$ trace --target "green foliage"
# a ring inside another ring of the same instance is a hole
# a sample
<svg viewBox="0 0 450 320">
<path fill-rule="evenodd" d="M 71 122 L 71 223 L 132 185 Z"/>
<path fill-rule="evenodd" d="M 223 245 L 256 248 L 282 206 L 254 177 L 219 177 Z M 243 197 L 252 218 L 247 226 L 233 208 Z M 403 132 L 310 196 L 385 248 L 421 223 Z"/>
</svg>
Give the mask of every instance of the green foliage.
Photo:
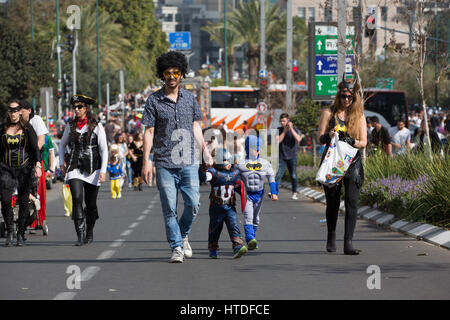
<svg viewBox="0 0 450 320">
<path fill-rule="evenodd" d="M 296 106 L 295 113 L 293 116 L 289 116 L 294 125 L 304 133 L 310 133 L 318 129 L 319 123 L 322 108 L 320 104 L 308 99 L 304 99 L 303 102 Z"/>
<path fill-rule="evenodd" d="M 450 156 L 441 157 L 435 156 L 431 162 L 426 154 L 408 154 L 391 158 L 382 153 L 378 153 L 368 157 L 364 165 L 365 173 L 365 182 L 361 192 L 360 203 L 366 205 L 375 206 L 394 214 L 399 218 L 402 218 L 436 224 L 447 228 L 450 227 L 450 191 L 449 187 L 450 179 L 448 173 L 450 169 Z"/>
<path fill-rule="evenodd" d="M 109 12 L 114 22 L 123 26 L 123 36 L 131 43 L 130 64 L 125 65 L 130 77 L 126 88 L 136 91 L 141 89 L 150 83 L 154 83 L 158 80 L 156 76 L 156 72 L 154 67 L 157 57 L 168 50 L 169 44 L 166 35 L 161 29 L 160 25 L 155 16 L 153 0 L 104 0 L 100 2 L 101 12 Z"/>
<path fill-rule="evenodd" d="M 37 43 L 32 44 L 30 38 L 11 27 L 4 21 L 0 21 L 0 110 L 4 112 L 8 102 L 12 99 L 29 99 L 31 96 L 39 93 L 39 88 L 43 86 L 47 86 L 52 82 L 51 73 L 51 69 L 47 53 L 43 50 L 41 45 Z"/>
</svg>

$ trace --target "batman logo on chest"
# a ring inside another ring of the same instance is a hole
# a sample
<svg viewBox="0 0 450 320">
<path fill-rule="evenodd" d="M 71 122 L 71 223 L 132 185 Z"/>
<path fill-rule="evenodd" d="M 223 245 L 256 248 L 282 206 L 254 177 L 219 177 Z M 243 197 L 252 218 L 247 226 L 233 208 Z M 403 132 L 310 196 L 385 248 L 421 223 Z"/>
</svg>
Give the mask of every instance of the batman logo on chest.
<svg viewBox="0 0 450 320">
<path fill-rule="evenodd" d="M 246 168 L 249 170 L 254 171 L 259 171 L 261 170 L 263 166 L 262 163 L 257 162 L 251 163 L 253 162 L 250 162 L 246 164 Z"/>
</svg>

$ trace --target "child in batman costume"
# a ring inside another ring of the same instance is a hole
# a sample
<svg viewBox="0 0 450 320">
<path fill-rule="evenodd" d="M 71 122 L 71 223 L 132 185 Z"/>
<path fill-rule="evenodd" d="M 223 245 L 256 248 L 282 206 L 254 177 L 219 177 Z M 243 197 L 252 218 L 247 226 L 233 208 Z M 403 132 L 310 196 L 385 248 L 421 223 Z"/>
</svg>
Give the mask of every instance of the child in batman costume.
<svg viewBox="0 0 450 320">
<path fill-rule="evenodd" d="M 272 201 L 278 200 L 278 189 L 275 181 L 274 172 L 270 162 L 264 159 L 259 156 L 260 150 L 262 143 L 260 138 L 256 136 L 251 135 L 246 138 L 245 144 L 246 158 L 243 164 L 239 164 L 238 168 L 247 193 L 247 197 L 244 212 L 244 224 L 245 236 L 249 251 L 250 250 L 258 249 L 258 243 L 256 239 L 256 232 L 258 228 L 260 220 L 260 215 L 264 192 L 264 178 L 267 177 L 270 188 L 270 196 Z"/>
</svg>

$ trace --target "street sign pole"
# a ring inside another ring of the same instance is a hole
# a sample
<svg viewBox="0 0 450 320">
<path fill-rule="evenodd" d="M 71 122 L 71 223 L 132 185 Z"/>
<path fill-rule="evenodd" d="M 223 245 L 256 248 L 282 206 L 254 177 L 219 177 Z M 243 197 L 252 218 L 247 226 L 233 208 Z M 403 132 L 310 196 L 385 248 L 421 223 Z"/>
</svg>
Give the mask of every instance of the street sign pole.
<svg viewBox="0 0 450 320">
<path fill-rule="evenodd" d="M 286 50 L 286 109 L 288 114 L 292 116 L 292 111 L 293 113 L 292 106 L 292 40 L 293 42 L 292 35 L 292 31 L 293 27 L 292 20 L 292 0 L 287 0 L 287 26 L 286 30 L 287 34 L 286 35 L 287 39 Z"/>
<path fill-rule="evenodd" d="M 338 48 L 337 65 L 337 83 L 341 83 L 340 82 L 345 71 L 345 67 L 346 61 L 345 63 L 346 53 L 346 0 L 338 0 L 338 40 L 337 44 Z"/>
</svg>

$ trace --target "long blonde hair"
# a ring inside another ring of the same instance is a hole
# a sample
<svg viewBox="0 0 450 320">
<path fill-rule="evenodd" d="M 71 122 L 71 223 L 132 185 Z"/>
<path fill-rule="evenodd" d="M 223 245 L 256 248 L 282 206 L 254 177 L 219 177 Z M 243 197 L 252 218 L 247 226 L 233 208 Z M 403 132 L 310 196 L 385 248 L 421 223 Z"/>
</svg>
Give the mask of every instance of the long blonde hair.
<svg viewBox="0 0 450 320">
<path fill-rule="evenodd" d="M 362 98 L 359 93 L 360 86 L 358 80 L 351 91 L 345 87 L 343 82 L 339 83 L 338 87 L 338 91 L 335 98 L 334 103 L 331 107 L 332 116 L 336 119 L 336 115 L 338 111 L 343 109 L 341 102 L 340 95 L 347 89 L 353 96 L 353 100 L 352 104 L 348 107 L 347 128 L 347 134 L 351 137 L 355 139 L 361 139 L 360 134 L 361 120 L 364 113 L 363 107 Z M 346 83 L 351 84 L 354 82 L 350 79 L 345 79 Z"/>
</svg>

